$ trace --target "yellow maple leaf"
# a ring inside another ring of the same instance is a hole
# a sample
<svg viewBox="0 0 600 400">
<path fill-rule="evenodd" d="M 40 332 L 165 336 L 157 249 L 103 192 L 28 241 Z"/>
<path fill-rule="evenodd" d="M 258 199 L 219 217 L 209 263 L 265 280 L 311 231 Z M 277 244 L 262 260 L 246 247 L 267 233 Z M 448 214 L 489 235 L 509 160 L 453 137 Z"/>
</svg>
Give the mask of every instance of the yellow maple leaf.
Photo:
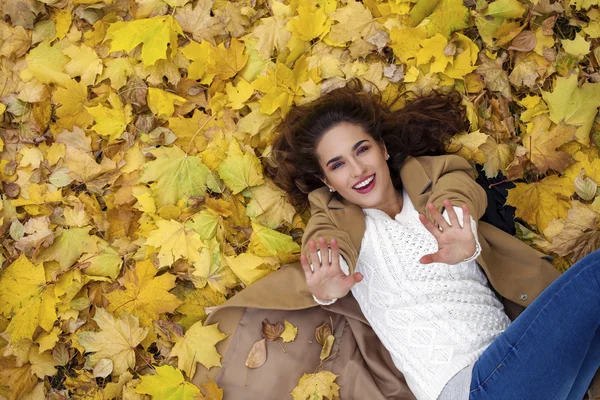
<svg viewBox="0 0 600 400">
<path fill-rule="evenodd" d="M 120 316 L 123 312 L 127 312 L 138 317 L 141 326 L 148 327 L 152 325 L 152 321 L 159 319 L 160 314 L 167 313 L 172 313 L 177 307 L 181 305 L 181 301 L 168 291 L 175 287 L 175 276 L 167 272 L 157 277 L 156 274 L 157 270 L 150 260 L 144 260 L 136 263 L 134 270 L 127 270 L 121 281 L 126 290 L 116 290 L 106 295 L 106 299 L 110 302 L 106 311 L 113 312 L 116 316 Z"/>
<path fill-rule="evenodd" d="M 155 367 L 156 375 L 142 375 L 140 383 L 136 386 L 135 391 L 137 393 L 150 395 L 154 398 L 164 400 L 182 400 L 193 399 L 201 396 L 200 388 L 191 383 L 185 381 L 181 371 L 169 365 Z"/>
<path fill-rule="evenodd" d="M 134 60 L 129 58 L 118 58 L 112 59 L 105 60 L 106 67 L 103 70 L 102 74 L 98 78 L 99 82 L 107 78 L 110 80 L 111 87 L 115 90 L 118 90 L 126 84 L 128 78 L 134 74 Z"/>
<path fill-rule="evenodd" d="M 110 47 L 111 52 L 122 50 L 129 52 L 141 43 L 143 43 L 141 55 L 142 62 L 146 67 L 154 64 L 160 59 L 167 59 L 167 49 L 169 45 L 171 49 L 171 54 L 175 54 L 177 50 L 177 34 L 183 35 L 183 32 L 178 22 L 169 15 L 124 22 L 120 21 L 110 24 L 107 30 L 105 40 L 112 40 Z"/>
<path fill-rule="evenodd" d="M 226 294 L 228 289 L 237 285 L 238 281 L 235 275 L 228 265 L 222 253 L 220 244 L 215 237 L 205 242 L 206 246 L 200 250 L 200 259 L 194 263 L 194 270 L 192 274 L 192 281 L 196 287 L 201 288 L 207 284 L 212 288 L 221 293 Z"/>
<path fill-rule="evenodd" d="M 242 108 L 245 106 L 245 102 L 251 97 L 254 92 L 254 89 L 251 84 L 246 81 L 245 79 L 241 79 L 234 88 L 233 84 L 230 82 L 227 83 L 225 88 L 228 98 L 228 103 L 232 109 L 237 110 Z"/>
<path fill-rule="evenodd" d="M 199 235 L 202 240 L 209 240 L 215 237 L 218 228 L 221 224 L 221 230 L 222 228 L 222 223 L 221 216 L 209 208 L 202 211 L 195 216 L 189 221 L 186 222 L 185 226 L 195 231 Z"/>
<path fill-rule="evenodd" d="M 455 135 L 451 138 L 451 144 L 449 151 L 457 154 L 467 159 L 473 159 L 477 164 L 482 164 L 486 161 L 485 156 L 479 147 L 486 142 L 489 136 L 481 131 L 477 130 L 469 133 L 463 133 Z"/>
<path fill-rule="evenodd" d="M 156 88 L 152 88 L 148 88 L 148 94 L 147 99 L 150 110 L 159 118 L 168 118 L 172 116 L 174 112 L 174 105 L 183 105 L 188 101 L 184 98 L 175 94 Z"/>
<path fill-rule="evenodd" d="M 258 39 L 254 47 L 262 59 L 269 59 L 271 56 L 274 50 L 281 51 L 285 50 L 285 47 L 291 37 L 292 33 L 284 28 L 287 23 L 287 19 L 281 19 L 274 17 L 269 17 L 260 19 L 261 24 L 254 28 L 251 32 L 249 36 Z M 288 7 L 278 2 L 276 4 Z M 273 7 L 275 8 L 275 3 L 273 3 Z"/>
<path fill-rule="evenodd" d="M 392 48 L 397 58 L 400 62 L 405 63 L 409 60 L 416 58 L 417 54 L 421 48 L 420 41 L 425 39 L 428 35 L 424 27 L 417 27 L 413 28 L 407 27 L 400 28 L 394 27 L 390 33 L 391 48 Z"/>
<path fill-rule="evenodd" d="M 409 14 L 411 26 L 415 26 L 422 22 L 427 32 L 427 36 L 431 37 L 438 33 L 449 39 L 452 32 L 468 27 L 468 22 L 469 10 L 463 4 L 461 0 L 427 0 L 418 2 L 413 8 Z M 426 22 L 416 18 L 417 13 L 415 11 L 422 7 L 425 12 Z M 434 7 L 431 13 L 427 13 L 432 6 Z"/>
<path fill-rule="evenodd" d="M 571 55 L 575 57 L 582 57 L 590 53 L 590 48 L 591 42 L 587 42 L 584 37 L 584 36 L 576 34 L 573 40 L 564 39 L 560 41 L 566 53 Z"/>
<path fill-rule="evenodd" d="M 528 183 L 516 183 L 516 187 L 508 190 L 507 204 L 516 207 L 516 216 L 521 218 L 529 224 L 536 227 L 539 232 L 542 232 L 554 218 L 565 219 L 571 205 L 568 200 L 573 192 L 571 183 L 569 178 L 552 175 L 538 182 Z"/>
<path fill-rule="evenodd" d="M 198 43 L 192 40 L 188 45 L 181 50 L 185 57 L 192 61 L 188 69 L 188 77 L 191 79 L 200 80 L 201 83 L 206 84 L 210 84 L 216 75 L 215 72 L 208 74 L 206 73 L 207 65 L 207 60 L 212 48 L 209 42 L 205 41 Z"/>
<path fill-rule="evenodd" d="M 39 344 L 39 352 L 43 352 L 47 350 L 52 350 L 59 339 L 59 335 L 62 331 L 59 327 L 55 326 L 50 332 L 44 332 L 37 337 L 35 343 Z"/>
<path fill-rule="evenodd" d="M 89 234 L 91 226 L 80 227 L 76 227 L 65 229 L 56 234 L 54 241 L 51 246 L 42 250 L 38 255 L 36 259 L 46 261 L 54 260 L 59 262 L 62 270 L 65 270 L 72 266 L 81 256 L 85 252 L 92 253 L 97 251 L 97 246 L 98 238 Z"/>
<path fill-rule="evenodd" d="M 530 155 L 531 162 L 544 174 L 549 168 L 561 173 L 570 163 L 570 157 L 568 153 L 555 150 L 560 146 L 572 140 L 576 139 L 576 128 L 562 123 L 551 128 L 552 123 L 547 115 L 539 115 L 528 125 L 527 132 L 523 137 L 522 142 L 524 146 L 528 151 Z"/>
<path fill-rule="evenodd" d="M 567 168 L 564 172 L 564 176 L 569 178 L 573 183 L 583 168 L 585 170 L 585 174 L 597 183 L 600 183 L 600 160 L 594 147 L 589 147 L 591 148 L 578 150 L 578 151 L 572 155 L 576 162 Z"/>
<path fill-rule="evenodd" d="M 273 229 L 277 228 L 282 222 L 292 223 L 294 216 L 296 212 L 294 207 L 286 200 L 286 193 L 276 186 L 270 180 L 263 184 L 252 188 L 246 189 L 243 194 L 251 198 L 246 208 L 246 215 L 254 219 L 266 227 Z"/>
<path fill-rule="evenodd" d="M 247 252 L 231 257 L 225 257 L 226 260 L 230 268 L 243 283 L 248 286 L 267 275 L 272 271 L 267 265 L 268 260 L 266 259 Z"/>
<path fill-rule="evenodd" d="M 243 68 L 247 61 L 249 56 L 244 54 L 245 46 L 233 37 L 228 48 L 225 48 L 223 42 L 216 47 L 211 47 L 208 58 L 206 68 L 206 74 L 212 75 L 224 80 L 228 79 L 236 75 Z"/>
<path fill-rule="evenodd" d="M 71 79 L 62 83 L 65 87 L 58 87 L 52 95 L 52 99 L 55 104 L 59 105 L 56 110 L 56 114 L 60 119 L 56 122 L 61 128 L 71 130 L 74 126 L 85 127 L 91 125 L 94 121 L 94 117 L 88 113 L 85 106 L 87 102 L 88 91 L 86 85 Z"/>
<path fill-rule="evenodd" d="M 479 146 L 479 148 L 485 156 L 484 171 L 487 177 L 490 178 L 496 177 L 499 171 L 505 173 L 505 170 L 513 159 L 514 157 L 514 145 L 512 146 L 506 143 L 498 143 L 493 138 L 489 137 L 485 143 Z"/>
<path fill-rule="evenodd" d="M 62 50 L 64 54 L 68 56 L 71 60 L 64 66 L 65 71 L 73 78 L 78 76 L 82 78 L 80 82 L 86 85 L 94 85 L 97 75 L 102 73 L 103 67 L 102 61 L 93 49 L 85 45 L 77 46 L 72 45 Z"/>
<path fill-rule="evenodd" d="M 104 173 L 112 171 L 116 169 L 116 164 L 111 160 L 105 157 L 102 161 L 102 164 L 98 164 L 95 159 L 91 156 L 91 152 L 87 152 L 73 146 L 67 145 L 65 152 L 65 166 L 68 167 L 68 175 L 74 180 L 87 184 Z"/>
<path fill-rule="evenodd" d="M 183 31 L 191 33 L 193 40 L 197 42 L 206 42 L 215 45 L 215 37 L 225 31 L 225 26 L 229 20 L 229 16 L 226 17 L 213 15 L 212 8 L 215 0 L 198 0 L 194 6 L 188 4 L 181 8 L 175 9 L 175 17 L 181 25 Z M 238 37 L 238 35 L 233 36 Z"/>
<path fill-rule="evenodd" d="M 205 150 L 208 144 L 203 132 L 207 127 L 206 126 L 211 119 L 212 118 L 196 108 L 191 118 L 186 118 L 180 115 L 168 119 L 169 127 L 177 137 L 177 139 L 174 144 L 186 150 L 191 149 L 191 143 L 193 140 L 193 147 L 199 151 Z M 210 168 L 211 164 L 206 163 Z"/>
<path fill-rule="evenodd" d="M 174 220 L 158 220 L 156 223 L 157 229 L 151 232 L 146 242 L 146 244 L 160 249 L 158 256 L 160 266 L 171 266 L 174 262 L 180 258 L 184 258 L 192 264 L 200 260 L 199 249 L 204 246 L 197 233 L 192 230 L 186 228 L 180 223 Z"/>
<path fill-rule="evenodd" d="M 221 162 L 218 168 L 219 175 L 228 187 L 236 194 L 249 187 L 260 185 L 265 181 L 263 179 L 262 166 L 259 159 L 252 153 L 242 151 L 239 144 L 236 140 L 231 140 L 227 154 L 227 158 Z"/>
<path fill-rule="evenodd" d="M 215 344 L 229 336 L 219 331 L 217 324 L 203 326 L 201 322 L 197 322 L 185 333 L 185 337 L 177 342 L 171 351 L 171 356 L 178 357 L 178 368 L 184 371 L 189 377 L 193 377 L 196 369 L 196 363 L 199 362 L 208 369 L 215 366 L 221 366 L 220 356 L 215 347 Z"/>
<path fill-rule="evenodd" d="M 262 113 L 270 115 L 279 108 L 283 114 L 287 113 L 296 98 L 304 95 L 305 93 L 300 84 L 309 78 L 308 64 L 305 57 L 302 57 L 295 62 L 293 70 L 281 63 L 276 63 L 274 68 L 269 69 L 266 76 L 259 76 L 252 84 L 255 89 L 266 94 L 259 101 Z"/>
<path fill-rule="evenodd" d="M 91 366 L 95 366 L 97 362 L 103 359 L 110 359 L 113 364 L 113 369 L 112 373 L 117 376 L 123 374 L 129 368 L 135 368 L 135 347 L 145 338 L 148 333 L 148 328 L 139 328 L 138 318 L 127 313 L 123 313 L 119 319 L 114 318 L 112 315 L 102 308 L 96 308 L 96 313 L 93 319 L 97 324 L 100 330 L 99 332 L 89 331 L 77 333 L 77 337 L 79 344 L 85 348 L 85 351 L 93 353 L 88 356 L 88 361 Z"/>
<path fill-rule="evenodd" d="M 0 276 L 0 314 L 11 319 L 5 331 L 9 334 L 11 343 L 16 343 L 23 339 L 31 339 L 38 324 L 46 331 L 50 331 L 57 317 L 56 309 L 57 298 L 54 285 L 47 285 L 44 270 L 42 264 L 35 266 L 23 254 L 3 270 Z"/>
<path fill-rule="evenodd" d="M 349 1 L 346 6 L 337 9 L 327 15 L 331 20 L 339 22 L 331 27 L 329 33 L 324 37 L 324 41 L 329 44 L 337 46 L 345 47 L 347 42 L 356 41 L 365 38 L 369 38 L 375 34 L 378 28 L 369 9 L 364 6 L 361 2 L 355 1 Z"/>
<path fill-rule="evenodd" d="M 34 49 L 29 52 L 26 57 L 27 64 L 27 68 L 20 73 L 22 81 L 29 82 L 33 77 L 46 84 L 55 83 L 65 85 L 71 78 L 64 71 L 64 66 L 69 62 L 69 58 L 63 54 L 60 50 L 50 45 L 50 41 L 43 41 Z"/>
<path fill-rule="evenodd" d="M 444 54 L 444 50 L 448 42 L 444 36 L 438 33 L 436 33 L 433 37 L 419 41 L 421 48 L 417 53 L 416 62 L 416 66 L 429 63 L 432 58 L 435 60 L 430 64 L 430 72 L 443 72 L 448 64 L 453 64 L 453 58 Z"/>
<path fill-rule="evenodd" d="M 550 118 L 554 123 L 558 123 L 563 120 L 570 125 L 578 126 L 576 135 L 579 142 L 587 146 L 589 143 L 589 135 L 595 117 L 600 106 L 600 83 L 585 83 L 580 87 L 578 87 L 577 80 L 577 74 L 571 74 L 567 77 L 558 77 L 553 91 L 551 92 L 542 91 L 542 97 L 547 104 L 550 111 Z"/>
<path fill-rule="evenodd" d="M 24 366 L 13 357 L 0 357 L 0 394 L 5 398 L 12 400 L 18 400 L 25 399 L 27 395 L 34 392 L 39 379 L 31 372 L 31 365 L 27 363 Z M 37 398 L 44 398 L 44 394 L 42 389 L 41 397 L 39 391 L 36 391 Z M 37 399 L 32 396 L 31 399 Z M 41 383 L 42 387 L 43 388 L 43 383 Z"/>
<path fill-rule="evenodd" d="M 128 125 L 132 120 L 132 108 L 130 104 L 126 104 L 124 107 L 118 95 L 111 93 L 108 98 L 111 108 L 104 106 L 100 104 L 94 107 L 85 107 L 89 114 L 93 116 L 96 122 L 92 129 L 101 135 L 108 137 L 109 141 L 114 141 L 122 135 Z"/>
<path fill-rule="evenodd" d="M 466 75 L 477 69 L 476 63 L 479 52 L 479 47 L 469 38 L 459 33 L 455 33 L 456 38 L 453 42 L 457 49 L 456 54 L 452 63 L 446 66 L 444 74 L 455 79 L 464 79 Z"/>
<path fill-rule="evenodd" d="M 204 396 L 200 400 L 223 400 L 223 389 L 219 388 L 217 384 L 213 381 L 208 381 L 200 384 L 200 388 L 204 391 Z"/>
<path fill-rule="evenodd" d="M 83 254 L 78 261 L 84 265 L 86 265 L 82 268 L 84 274 L 91 277 L 108 277 L 115 279 L 121 270 L 123 262 L 122 258 L 115 249 L 107 245 L 96 254 Z"/>
<path fill-rule="evenodd" d="M 292 237 L 281 233 L 272 229 L 265 227 L 253 222 L 252 227 L 253 231 L 250 239 L 249 248 L 255 254 L 263 257 L 276 256 L 284 263 L 298 258 L 300 249 L 299 245 L 293 241 Z M 293 253 L 297 253 L 297 255 L 293 255 Z"/>
<path fill-rule="evenodd" d="M 189 156 L 176 146 L 158 148 L 149 151 L 155 156 L 156 160 L 148 162 L 144 165 L 144 169 L 138 182 L 146 182 L 155 181 L 154 196 L 158 207 L 174 204 L 181 199 L 187 199 L 191 196 L 203 196 L 209 187 L 213 192 L 221 192 L 220 186 L 212 172 L 196 156 Z"/>
<path fill-rule="evenodd" d="M 321 38 L 329 32 L 332 21 L 328 17 L 324 8 L 318 6 L 309 0 L 299 0 L 296 9 L 297 15 L 291 19 L 286 26 L 286 28 L 299 39 L 305 41 L 309 41 L 315 38 Z"/>
<path fill-rule="evenodd" d="M 225 295 L 215 290 L 210 286 L 206 286 L 202 288 L 195 288 L 191 289 L 181 285 L 177 285 L 172 291 L 182 302 L 180 306 L 175 311 L 182 316 L 175 321 L 186 331 L 195 323 L 199 321 L 203 322 L 207 315 L 204 309 L 206 307 L 211 307 L 219 305 L 226 301 Z"/>
<path fill-rule="evenodd" d="M 54 18 L 56 22 L 56 27 L 55 34 L 52 40 L 57 39 L 63 39 L 66 35 L 72 23 L 72 17 L 71 10 L 67 8 L 68 9 L 58 9 L 54 14 Z"/>
<path fill-rule="evenodd" d="M 338 376 L 329 371 L 319 371 L 321 372 L 310 374 L 304 374 L 297 385 L 291 393 L 294 400 L 310 400 L 325 399 L 332 400 L 339 396 L 339 392 L 340 386 L 334 382 L 337 377 Z"/>
</svg>

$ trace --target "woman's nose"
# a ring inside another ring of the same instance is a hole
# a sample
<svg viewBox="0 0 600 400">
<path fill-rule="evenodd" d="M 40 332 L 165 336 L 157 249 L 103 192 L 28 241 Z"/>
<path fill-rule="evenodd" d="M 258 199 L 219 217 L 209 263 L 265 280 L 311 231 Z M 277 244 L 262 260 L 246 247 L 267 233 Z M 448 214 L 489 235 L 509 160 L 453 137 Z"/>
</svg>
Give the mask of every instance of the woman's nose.
<svg viewBox="0 0 600 400">
<path fill-rule="evenodd" d="M 354 160 L 350 163 L 352 163 L 352 171 L 354 176 L 356 177 L 360 177 L 365 174 L 364 173 L 366 170 L 365 165 L 359 161 L 355 160 Z"/>
</svg>

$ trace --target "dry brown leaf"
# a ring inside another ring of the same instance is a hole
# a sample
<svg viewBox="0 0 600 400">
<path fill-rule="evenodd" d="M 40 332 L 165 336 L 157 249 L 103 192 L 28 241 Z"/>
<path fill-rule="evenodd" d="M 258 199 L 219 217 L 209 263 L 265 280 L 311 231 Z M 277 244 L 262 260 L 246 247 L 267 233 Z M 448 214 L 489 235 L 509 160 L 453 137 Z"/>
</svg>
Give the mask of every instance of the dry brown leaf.
<svg viewBox="0 0 600 400">
<path fill-rule="evenodd" d="M 262 366 L 267 360 L 267 356 L 266 339 L 263 339 L 256 342 L 252 347 L 244 364 L 249 368 L 258 368 Z"/>
<path fill-rule="evenodd" d="M 568 212 L 566 220 L 562 231 L 552 239 L 552 244 L 548 249 L 563 257 L 568 257 L 573 264 L 593 251 L 600 248 L 600 232 L 598 229 L 598 215 L 589 206 L 573 200 L 572 207 Z"/>
<path fill-rule="evenodd" d="M 281 335 L 285 329 L 284 325 L 280 322 L 273 324 L 269 323 L 269 322 L 266 318 L 262 323 L 262 334 L 264 338 L 270 341 L 274 341 L 278 339 Z"/>
<path fill-rule="evenodd" d="M 315 331 L 315 337 L 318 342 L 321 346 L 323 346 L 328 336 L 332 335 L 332 330 L 331 326 L 327 323 L 323 323 L 323 324 L 317 327 Z"/>
<path fill-rule="evenodd" d="M 508 50 L 515 50 L 525 52 L 533 50 L 535 48 L 537 41 L 535 33 L 529 30 L 524 30 L 519 33 L 511 42 L 511 44 L 508 48 Z"/>
</svg>

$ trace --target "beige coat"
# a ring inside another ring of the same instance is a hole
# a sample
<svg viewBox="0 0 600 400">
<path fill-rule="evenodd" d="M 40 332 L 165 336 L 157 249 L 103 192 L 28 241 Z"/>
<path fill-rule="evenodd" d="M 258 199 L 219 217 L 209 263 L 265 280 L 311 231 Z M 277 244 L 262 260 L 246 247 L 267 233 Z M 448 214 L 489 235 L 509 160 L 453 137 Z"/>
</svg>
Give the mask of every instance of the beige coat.
<svg viewBox="0 0 600 400">
<path fill-rule="evenodd" d="M 390 356 L 370 327 L 351 293 L 329 306 L 318 307 L 307 288 L 300 262 L 285 266 L 240 292 L 218 308 L 205 321 L 206 325 L 217 323 L 220 330 L 229 336 L 216 346 L 222 357 L 223 368 L 212 368 L 209 372 L 200 365 L 193 381 L 197 384 L 208 378 L 213 379 L 224 389 L 225 399 L 270 399 L 274 400 L 291 399 L 290 393 L 303 374 L 323 369 L 331 371 L 338 375 L 336 381 L 341 387 L 339 396 L 343 399 L 415 399 L 401 373 L 395 368 Z M 482 250 L 477 260 L 486 274 L 490 284 L 504 304 L 507 315 L 513 320 L 553 281 L 559 276 L 559 272 L 546 260 L 547 256 L 492 225 L 478 221 L 478 237 Z M 449 199 L 453 205 L 466 204 L 475 219 L 480 219 L 487 205 L 486 193 L 474 180 L 473 169 L 467 161 L 456 155 L 408 157 L 400 172 L 403 184 L 416 210 L 431 217 L 424 206 L 431 201 L 441 212 L 443 199 Z M 320 236 L 337 237 L 342 255 L 354 271 L 365 227 L 364 215 L 359 207 L 336 196 L 323 187 L 309 194 L 312 215 L 303 237 L 303 251 L 308 255 L 307 242 Z M 268 360 L 261 368 L 246 371 L 244 362 L 253 343 L 261 338 L 261 321 L 266 318 L 271 322 L 287 320 L 299 328 L 296 341 L 285 344 L 286 354 L 274 343 L 268 343 Z M 335 341 L 332 357 L 319 367 L 319 354 L 321 347 L 314 338 L 314 329 L 323 322 L 332 322 Z M 594 377 L 594 393 L 600 393 L 600 373 Z"/>
</svg>

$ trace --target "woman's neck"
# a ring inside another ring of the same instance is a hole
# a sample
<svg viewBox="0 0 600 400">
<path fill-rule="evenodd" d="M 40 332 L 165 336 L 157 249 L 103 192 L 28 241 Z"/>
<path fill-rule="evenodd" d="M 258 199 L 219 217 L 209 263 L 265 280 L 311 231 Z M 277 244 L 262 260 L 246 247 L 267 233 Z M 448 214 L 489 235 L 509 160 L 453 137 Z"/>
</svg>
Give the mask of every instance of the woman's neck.
<svg viewBox="0 0 600 400">
<path fill-rule="evenodd" d="M 384 212 L 393 219 L 398 214 L 401 212 L 403 205 L 403 196 L 402 191 L 399 192 L 394 189 L 393 196 L 388 197 L 389 200 L 384 201 L 383 203 L 374 207 Z"/>
</svg>

